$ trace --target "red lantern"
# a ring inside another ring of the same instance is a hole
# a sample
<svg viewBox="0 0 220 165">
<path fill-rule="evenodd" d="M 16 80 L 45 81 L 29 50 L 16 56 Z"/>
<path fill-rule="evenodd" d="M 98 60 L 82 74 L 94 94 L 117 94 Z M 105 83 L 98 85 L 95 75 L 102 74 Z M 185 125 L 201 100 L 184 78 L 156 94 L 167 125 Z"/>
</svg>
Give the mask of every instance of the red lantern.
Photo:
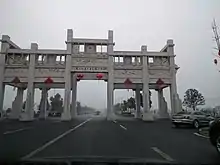
<svg viewBox="0 0 220 165">
<path fill-rule="evenodd" d="M 214 64 L 218 65 L 217 64 L 217 59 L 214 59 Z"/>
<path fill-rule="evenodd" d="M 77 74 L 77 81 L 79 81 L 85 76 L 83 74 Z"/>
<path fill-rule="evenodd" d="M 130 86 L 131 88 L 132 82 L 128 77 L 124 82 L 126 88 L 129 90 Z"/>
<path fill-rule="evenodd" d="M 49 77 L 43 82 L 46 84 L 52 84 L 53 83 L 53 79 L 50 77 Z"/>
<path fill-rule="evenodd" d="M 161 88 L 165 87 L 164 81 L 163 80 L 159 78 L 156 83 L 159 89 L 163 89 Z"/>
<path fill-rule="evenodd" d="M 17 77 L 15 77 L 11 82 L 15 84 L 16 84 L 20 83 L 20 79 Z"/>
<path fill-rule="evenodd" d="M 102 79 L 103 78 L 103 74 L 102 73 L 98 73 L 96 76 L 98 80 Z"/>
<path fill-rule="evenodd" d="M 19 78 L 17 77 L 16 77 L 11 81 L 14 85 L 14 89 L 12 90 L 16 90 L 15 89 L 18 83 L 19 84 L 21 82 Z"/>
</svg>

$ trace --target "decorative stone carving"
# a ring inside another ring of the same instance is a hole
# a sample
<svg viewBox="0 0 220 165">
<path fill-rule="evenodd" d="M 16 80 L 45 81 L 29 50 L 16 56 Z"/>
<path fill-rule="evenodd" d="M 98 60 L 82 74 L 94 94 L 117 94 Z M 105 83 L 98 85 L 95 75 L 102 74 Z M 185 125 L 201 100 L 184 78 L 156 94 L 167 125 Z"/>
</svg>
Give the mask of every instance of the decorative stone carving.
<svg viewBox="0 0 220 165">
<path fill-rule="evenodd" d="M 9 68 L 5 69 L 5 77 L 27 77 L 28 73 L 28 67 L 27 69 L 15 68 Z"/>
<path fill-rule="evenodd" d="M 75 66 L 107 66 L 108 64 L 108 60 L 106 59 L 97 59 L 93 58 L 95 59 L 91 58 L 73 58 L 72 61 L 72 65 Z"/>
<path fill-rule="evenodd" d="M 49 77 L 47 76 L 54 77 L 64 77 L 65 69 L 57 68 L 47 68 L 49 69 L 41 68 L 36 68 L 35 71 L 35 77 Z"/>
<path fill-rule="evenodd" d="M 28 61 L 26 59 L 27 55 L 19 54 L 7 54 L 6 59 L 7 59 L 6 62 L 7 64 L 12 65 L 27 65 L 28 63 Z"/>
<path fill-rule="evenodd" d="M 154 61 L 153 64 L 150 65 L 154 66 L 169 66 L 169 62 L 168 57 L 154 57 Z"/>
<path fill-rule="evenodd" d="M 171 78 L 171 76 L 169 70 L 157 70 L 149 69 L 149 74 L 150 78 Z"/>
<path fill-rule="evenodd" d="M 114 73 L 115 77 L 126 78 L 124 77 L 128 78 L 126 77 L 133 78 L 141 78 L 142 76 L 142 70 L 115 70 L 115 71 Z"/>
</svg>

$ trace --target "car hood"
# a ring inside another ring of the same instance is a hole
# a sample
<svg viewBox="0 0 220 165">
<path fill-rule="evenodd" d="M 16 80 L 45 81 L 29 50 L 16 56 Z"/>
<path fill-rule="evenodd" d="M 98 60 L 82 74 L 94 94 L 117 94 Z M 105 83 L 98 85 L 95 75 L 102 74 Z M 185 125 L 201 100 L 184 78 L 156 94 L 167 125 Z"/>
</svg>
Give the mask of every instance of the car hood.
<svg viewBox="0 0 220 165">
<path fill-rule="evenodd" d="M 160 164 L 179 164 L 176 162 L 172 161 L 172 162 L 164 160 L 158 159 L 137 158 L 135 157 L 121 157 L 103 156 L 65 156 L 63 157 L 53 157 L 37 158 L 33 158 L 24 160 L 21 162 L 30 163 L 64 163 L 69 164 L 74 162 L 75 163 L 81 163 L 86 164 L 86 163 L 90 164 L 92 163 L 96 164 L 97 163 L 106 163 L 127 164 L 131 163 L 132 164 L 137 163 L 141 163 Z"/>
</svg>

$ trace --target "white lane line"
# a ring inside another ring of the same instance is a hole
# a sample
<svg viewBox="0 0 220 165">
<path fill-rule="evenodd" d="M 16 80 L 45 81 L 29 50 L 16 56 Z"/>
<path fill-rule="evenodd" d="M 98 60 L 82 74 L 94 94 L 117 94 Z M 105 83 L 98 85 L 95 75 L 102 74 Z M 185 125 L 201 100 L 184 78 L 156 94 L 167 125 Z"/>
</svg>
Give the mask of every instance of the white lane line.
<svg viewBox="0 0 220 165">
<path fill-rule="evenodd" d="M 33 128 L 31 127 L 25 127 L 27 128 L 23 128 L 11 131 L 7 131 L 2 134 L 6 135 L 11 134 L 19 132 Z"/>
<path fill-rule="evenodd" d="M 127 130 L 127 128 L 120 124 L 120 127 L 124 129 L 125 130 Z"/>
<path fill-rule="evenodd" d="M 115 120 L 112 121 L 115 123 L 117 123 L 117 121 Z"/>
<path fill-rule="evenodd" d="M 152 149 L 165 159 L 168 161 L 174 161 L 174 159 L 172 158 L 167 154 L 162 151 L 156 147 L 152 147 Z"/>
<path fill-rule="evenodd" d="M 78 128 L 91 120 L 93 118 L 90 118 L 85 121 L 76 126 L 71 129 L 70 129 L 67 131 L 58 136 L 50 141 L 46 143 L 42 146 L 31 152 L 25 156 L 21 158 L 23 160 L 28 159 L 36 154 L 40 152 L 49 146 L 56 142 L 60 139 L 64 137 L 65 136 Z"/>
<path fill-rule="evenodd" d="M 205 138 L 209 139 L 209 137 L 207 136 L 202 135 L 198 133 L 194 133 L 194 135 Z"/>
</svg>

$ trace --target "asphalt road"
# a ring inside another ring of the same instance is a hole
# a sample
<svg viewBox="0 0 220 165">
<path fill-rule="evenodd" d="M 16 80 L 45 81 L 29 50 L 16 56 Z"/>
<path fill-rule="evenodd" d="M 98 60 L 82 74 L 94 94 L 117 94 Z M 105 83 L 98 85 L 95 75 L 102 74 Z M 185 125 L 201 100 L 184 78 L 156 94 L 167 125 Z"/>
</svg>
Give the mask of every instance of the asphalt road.
<svg viewBox="0 0 220 165">
<path fill-rule="evenodd" d="M 211 164 L 216 163 L 220 163 L 220 158 L 217 154 L 214 147 L 211 146 L 208 138 L 195 135 L 196 130 L 191 128 L 180 128 L 176 129 L 171 127 L 170 121 L 158 121 L 151 123 L 147 123 L 142 121 L 122 120 L 107 121 L 104 117 L 87 117 L 68 122 L 61 122 L 57 120 L 49 121 L 37 121 L 24 123 L 13 121 L 0 121 L 0 160 L 11 160 L 41 158 L 69 158 L 73 156 L 80 157 L 110 157 L 108 158 L 120 157 L 145 158 L 151 160 L 165 160 L 171 162 L 188 163 L 194 163 L 198 164 L 203 163 Z"/>
</svg>

